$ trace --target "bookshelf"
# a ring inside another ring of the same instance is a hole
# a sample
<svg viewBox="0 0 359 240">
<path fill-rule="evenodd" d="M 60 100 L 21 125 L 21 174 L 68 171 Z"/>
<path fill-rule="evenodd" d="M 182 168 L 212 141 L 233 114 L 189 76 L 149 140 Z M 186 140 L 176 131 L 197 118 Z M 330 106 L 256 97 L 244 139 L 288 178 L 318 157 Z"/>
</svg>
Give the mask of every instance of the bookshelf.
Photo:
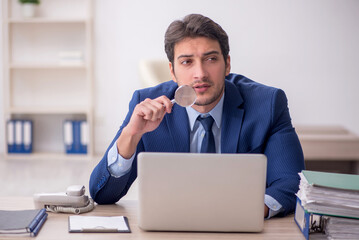
<svg viewBox="0 0 359 240">
<path fill-rule="evenodd" d="M 41 0 L 38 6 L 34 17 L 24 17 L 22 13 L 22 6 L 18 0 L 2 0 L 3 40 L 3 53 L 4 75 L 3 81 L 4 111 L 4 123 L 12 119 L 28 119 L 33 122 L 32 137 L 33 151 L 29 154 L 7 153 L 7 134 L 1 134 L 5 139 L 5 159 L 52 159 L 56 160 L 65 159 L 90 159 L 93 154 L 93 62 L 92 52 L 93 38 L 92 30 L 93 14 L 93 0 Z M 86 133 L 88 137 L 87 154 L 66 154 L 63 133 L 63 124 L 66 119 L 87 121 L 88 129 Z"/>
</svg>

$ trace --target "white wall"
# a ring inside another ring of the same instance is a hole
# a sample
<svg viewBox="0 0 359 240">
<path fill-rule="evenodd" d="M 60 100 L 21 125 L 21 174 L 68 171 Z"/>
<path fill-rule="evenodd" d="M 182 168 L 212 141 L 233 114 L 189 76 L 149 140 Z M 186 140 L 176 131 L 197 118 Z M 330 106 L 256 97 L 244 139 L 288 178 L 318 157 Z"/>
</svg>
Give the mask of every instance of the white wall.
<svg viewBox="0 0 359 240">
<path fill-rule="evenodd" d="M 220 1 L 194 0 L 171 1 L 163 0 L 95 0 L 95 148 L 96 152 L 102 155 L 127 113 L 128 103 L 134 90 L 141 87 L 138 71 L 138 60 L 145 58 L 166 58 L 163 48 L 163 39 L 166 28 L 173 20 L 181 18 L 190 13 L 201 13 L 208 16 L 220 24 L 229 35 L 231 48 L 232 72 L 240 73 L 259 82 L 284 89 L 288 96 L 290 109 L 294 124 L 342 125 L 359 134 L 359 110 L 356 105 L 359 101 L 359 83 L 357 79 L 359 75 L 359 0 L 224 0 Z M 0 98 L 0 115 L 4 99 Z"/>
<path fill-rule="evenodd" d="M 5 133 L 4 129 L 3 112 L 4 103 L 3 90 L 3 76 L 4 78 L 3 69 L 3 58 L 2 60 L 3 52 L 3 43 L 2 36 L 3 32 L 2 9 L 2 4 L 0 4 L 1 21 L 0 28 L 0 73 L 0 154 L 4 152 L 4 133 Z"/>
</svg>

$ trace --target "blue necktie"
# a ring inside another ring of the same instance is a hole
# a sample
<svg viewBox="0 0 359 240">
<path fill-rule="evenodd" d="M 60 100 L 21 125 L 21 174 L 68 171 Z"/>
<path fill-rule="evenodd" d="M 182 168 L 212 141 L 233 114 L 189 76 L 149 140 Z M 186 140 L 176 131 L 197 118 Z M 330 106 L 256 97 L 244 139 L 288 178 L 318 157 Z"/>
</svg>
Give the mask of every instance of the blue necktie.
<svg viewBox="0 0 359 240">
<path fill-rule="evenodd" d="M 212 127 L 214 120 L 211 115 L 205 118 L 201 118 L 203 117 L 199 116 L 198 119 L 204 128 L 205 130 L 205 135 L 202 142 L 201 151 L 199 152 L 204 153 L 214 153 L 216 152 L 215 145 L 214 136 L 212 131 Z"/>
</svg>

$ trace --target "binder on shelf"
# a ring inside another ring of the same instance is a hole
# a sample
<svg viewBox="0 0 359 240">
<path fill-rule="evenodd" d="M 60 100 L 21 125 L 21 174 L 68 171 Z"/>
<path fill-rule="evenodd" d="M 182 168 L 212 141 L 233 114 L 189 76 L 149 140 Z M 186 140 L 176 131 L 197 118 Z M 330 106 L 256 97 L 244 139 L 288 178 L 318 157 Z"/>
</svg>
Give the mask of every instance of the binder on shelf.
<svg viewBox="0 0 359 240">
<path fill-rule="evenodd" d="M 87 121 L 67 120 L 65 120 L 64 125 L 64 138 L 65 150 L 67 154 L 86 154 L 87 152 L 87 148 L 89 140 L 88 139 L 88 126 Z"/>
<path fill-rule="evenodd" d="M 23 152 L 26 153 L 31 153 L 32 151 L 32 122 L 28 120 L 24 120 L 23 123 Z"/>
<path fill-rule="evenodd" d="M 23 142 L 23 135 L 22 122 L 20 120 L 16 120 L 15 123 L 15 152 L 17 153 L 21 153 L 23 148 L 22 146 Z"/>
<path fill-rule="evenodd" d="M 15 153 L 15 125 L 14 121 L 10 120 L 8 121 L 7 122 L 7 141 L 8 153 Z"/>
<path fill-rule="evenodd" d="M 8 153 L 30 153 L 32 152 L 33 132 L 33 124 L 31 120 L 8 120 L 7 123 L 7 139 Z"/>
<path fill-rule="evenodd" d="M 87 153 L 87 148 L 89 141 L 89 136 L 88 131 L 89 133 L 88 123 L 85 121 L 81 121 L 80 124 L 80 152 L 85 153 Z"/>
<path fill-rule="evenodd" d="M 64 135 L 64 139 L 65 149 L 66 153 L 72 153 L 74 151 L 73 148 L 73 134 L 72 125 L 72 121 L 68 120 L 67 119 L 64 123 L 64 129 L 63 127 Z"/>
</svg>

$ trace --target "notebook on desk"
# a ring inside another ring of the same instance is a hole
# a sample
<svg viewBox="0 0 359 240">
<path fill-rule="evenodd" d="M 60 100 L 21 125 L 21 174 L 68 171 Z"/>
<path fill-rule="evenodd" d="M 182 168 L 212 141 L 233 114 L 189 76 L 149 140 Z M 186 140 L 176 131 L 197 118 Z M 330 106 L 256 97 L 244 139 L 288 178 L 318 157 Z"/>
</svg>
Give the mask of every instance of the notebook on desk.
<svg viewBox="0 0 359 240">
<path fill-rule="evenodd" d="M 258 232 L 263 229 L 264 221 L 264 201 L 267 158 L 262 154 L 209 154 L 187 153 L 139 153 L 138 158 L 139 209 L 139 220 L 138 224 L 141 229 L 151 231 L 199 231 L 222 232 Z"/>
</svg>

